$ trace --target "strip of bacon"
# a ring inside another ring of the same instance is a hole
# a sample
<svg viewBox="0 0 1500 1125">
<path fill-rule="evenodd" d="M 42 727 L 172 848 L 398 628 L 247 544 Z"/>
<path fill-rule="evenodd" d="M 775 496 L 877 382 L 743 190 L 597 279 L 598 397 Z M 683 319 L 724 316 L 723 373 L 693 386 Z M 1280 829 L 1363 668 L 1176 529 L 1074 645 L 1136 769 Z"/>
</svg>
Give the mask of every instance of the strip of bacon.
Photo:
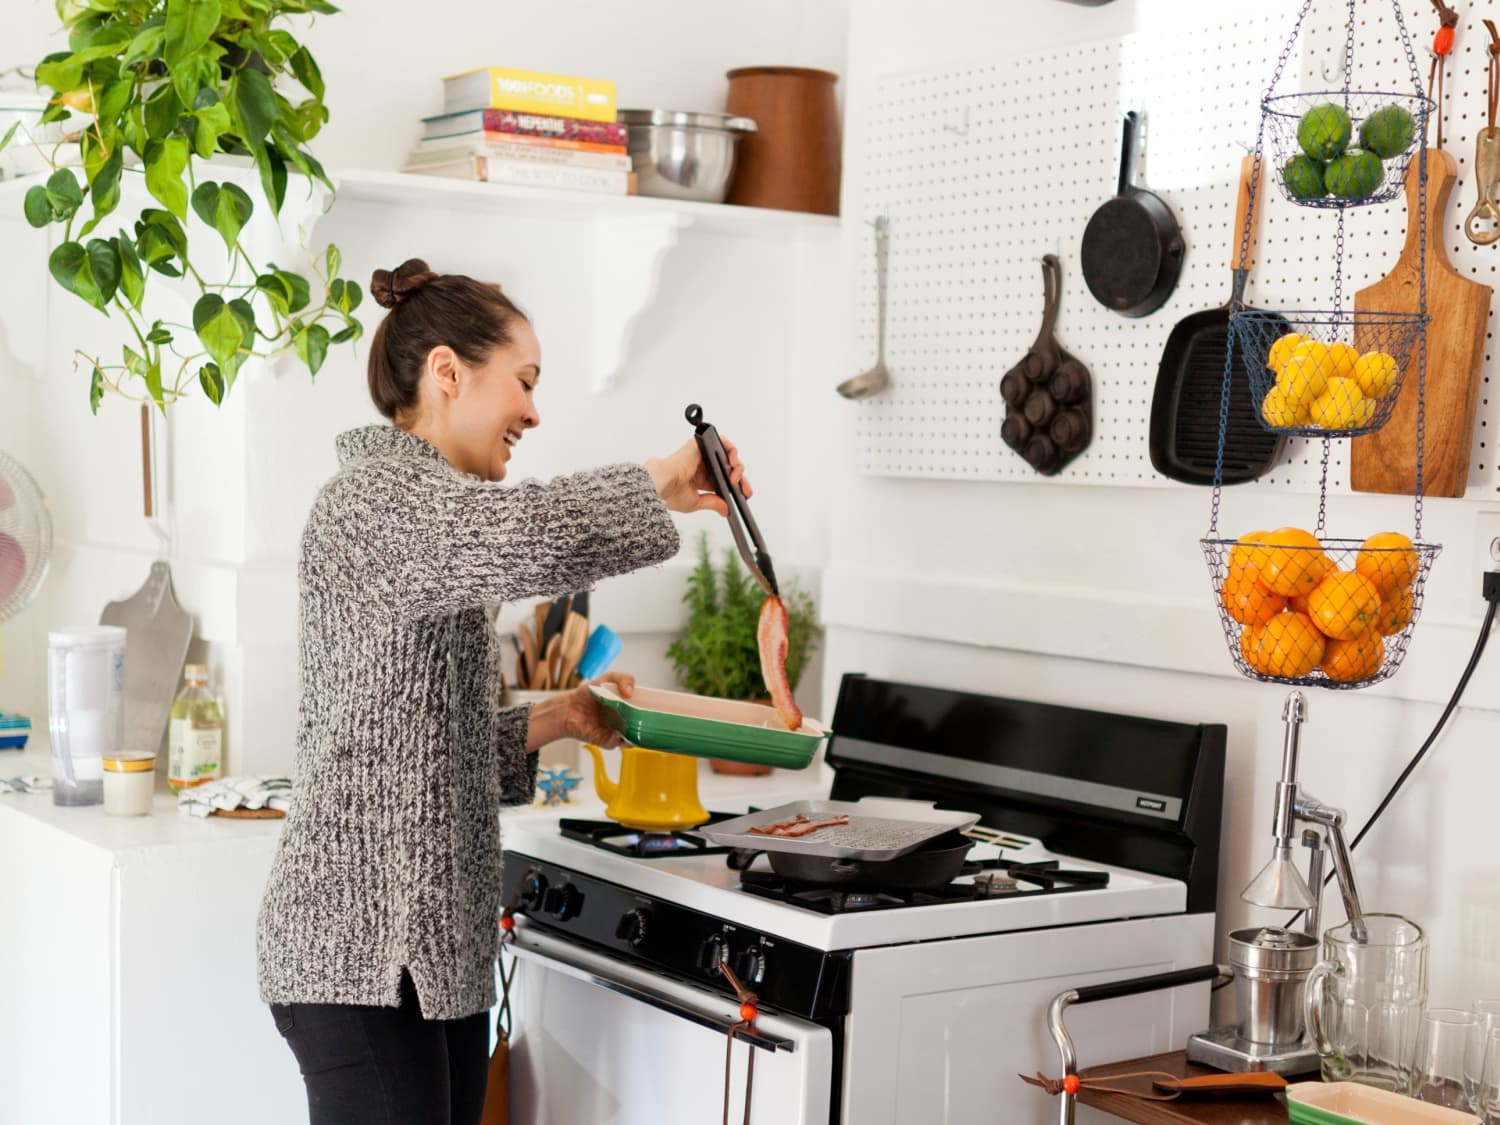
<svg viewBox="0 0 1500 1125">
<path fill-rule="evenodd" d="M 847 815 L 840 815 L 817 821 L 812 820 L 804 813 L 798 813 L 795 817 L 789 820 L 753 827 L 747 830 L 751 834 L 758 834 L 782 837 L 801 837 L 822 828 L 848 824 L 849 819 Z"/>
<path fill-rule="evenodd" d="M 788 649 L 789 616 L 785 605 L 778 597 L 767 597 L 763 603 L 758 620 L 757 640 L 763 679 L 776 711 L 789 730 L 798 731 L 802 724 L 803 716 L 795 701 L 785 668 Z"/>
<path fill-rule="evenodd" d="M 820 821 L 811 821 L 782 831 L 776 834 L 785 837 L 798 837 L 807 835 L 822 828 L 842 825 L 846 825 L 850 819 L 846 816 L 839 816 Z"/>
</svg>

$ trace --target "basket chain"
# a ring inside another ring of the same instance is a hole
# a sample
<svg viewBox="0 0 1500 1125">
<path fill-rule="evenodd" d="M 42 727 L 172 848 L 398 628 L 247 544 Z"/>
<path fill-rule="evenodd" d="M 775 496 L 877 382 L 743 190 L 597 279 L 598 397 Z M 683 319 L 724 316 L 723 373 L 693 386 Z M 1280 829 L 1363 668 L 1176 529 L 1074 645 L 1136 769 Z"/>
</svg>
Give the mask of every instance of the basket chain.
<svg viewBox="0 0 1500 1125">
<path fill-rule="evenodd" d="M 1327 491 L 1327 485 L 1331 452 L 1331 438 L 1325 436 L 1322 440 L 1321 476 L 1320 480 L 1319 503 L 1316 528 L 1316 537 L 1321 540 L 1324 536 L 1326 521 Z"/>
</svg>

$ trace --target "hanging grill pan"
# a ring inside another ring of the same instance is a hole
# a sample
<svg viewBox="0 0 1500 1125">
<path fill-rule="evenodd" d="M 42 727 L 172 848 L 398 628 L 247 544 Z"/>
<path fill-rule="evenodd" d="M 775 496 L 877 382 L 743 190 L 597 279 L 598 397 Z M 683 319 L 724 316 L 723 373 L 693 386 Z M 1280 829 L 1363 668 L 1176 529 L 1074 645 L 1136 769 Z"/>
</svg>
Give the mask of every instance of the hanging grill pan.
<svg viewBox="0 0 1500 1125">
<path fill-rule="evenodd" d="M 1169 206 L 1156 195 L 1133 184 L 1139 116 L 1131 110 L 1125 114 L 1118 194 L 1101 205 L 1090 219 L 1082 238 L 1081 261 L 1085 281 L 1094 297 L 1111 310 L 1128 317 L 1142 317 L 1158 309 L 1170 296 L 1180 276 L 1184 251 L 1180 228 Z"/>
<path fill-rule="evenodd" d="M 1212 484 L 1219 444 L 1220 412 L 1231 310 L 1247 308 L 1241 303 L 1257 235 L 1253 227 L 1245 234 L 1256 157 L 1244 156 L 1240 171 L 1235 224 L 1231 229 L 1233 266 L 1231 295 L 1223 306 L 1192 313 L 1175 324 L 1163 352 L 1153 396 L 1149 430 L 1149 453 L 1155 470 L 1173 480 L 1195 484 Z M 1233 484 L 1257 479 L 1279 461 L 1285 437 L 1261 426 L 1241 356 L 1236 356 L 1231 369 L 1229 404 L 1224 436 L 1222 483 Z M 1284 318 L 1279 318 L 1283 334 L 1292 330 Z"/>
</svg>

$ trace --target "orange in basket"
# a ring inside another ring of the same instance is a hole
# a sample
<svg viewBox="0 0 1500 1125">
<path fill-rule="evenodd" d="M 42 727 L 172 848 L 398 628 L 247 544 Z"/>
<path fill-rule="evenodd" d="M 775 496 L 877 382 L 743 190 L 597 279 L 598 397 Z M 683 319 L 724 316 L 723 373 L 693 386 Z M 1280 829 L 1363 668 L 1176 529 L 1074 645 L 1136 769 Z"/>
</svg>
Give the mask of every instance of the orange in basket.
<svg viewBox="0 0 1500 1125">
<path fill-rule="evenodd" d="M 1320 541 L 1310 533 L 1298 528 L 1284 527 L 1268 533 L 1264 541 L 1266 546 L 1261 555 L 1260 579 L 1272 592 L 1288 597 L 1310 594 L 1334 566 L 1323 550 Z"/>
<path fill-rule="evenodd" d="M 1262 675 L 1283 678 L 1300 678 L 1312 672 L 1325 657 L 1326 642 L 1324 636 L 1307 616 L 1299 613 L 1282 613 L 1273 617 L 1263 625 L 1247 626 L 1241 638 L 1241 651 L 1248 665 Z"/>
<path fill-rule="evenodd" d="M 1332 639 L 1328 641 L 1323 659 L 1317 667 L 1332 680 L 1343 683 L 1355 683 L 1370 679 L 1380 670 L 1384 660 L 1384 642 L 1378 633 L 1371 632 L 1347 639 Z"/>
<path fill-rule="evenodd" d="M 1372 581 L 1357 572 L 1335 570 L 1326 575 L 1307 598 L 1308 611 L 1315 626 L 1328 637 L 1339 640 L 1350 640 L 1375 630 L 1382 600 L 1380 591 Z"/>
<path fill-rule="evenodd" d="M 1419 569 L 1419 556 L 1408 536 L 1397 532 L 1380 532 L 1364 540 L 1356 557 L 1355 570 L 1369 579 L 1386 595 L 1411 585 Z"/>
</svg>

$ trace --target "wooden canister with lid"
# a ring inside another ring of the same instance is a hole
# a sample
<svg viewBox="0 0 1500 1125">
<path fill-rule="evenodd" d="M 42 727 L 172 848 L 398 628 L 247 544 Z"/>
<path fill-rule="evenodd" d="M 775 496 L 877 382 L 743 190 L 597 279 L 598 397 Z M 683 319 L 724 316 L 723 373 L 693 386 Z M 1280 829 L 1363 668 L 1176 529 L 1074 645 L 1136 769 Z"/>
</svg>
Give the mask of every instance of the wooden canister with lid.
<svg viewBox="0 0 1500 1125">
<path fill-rule="evenodd" d="M 728 71 L 727 113 L 755 119 L 758 130 L 740 140 L 734 176 L 727 203 L 838 215 L 841 157 L 840 129 L 835 91 L 837 75 L 820 69 L 766 66 L 738 68 Z"/>
</svg>

